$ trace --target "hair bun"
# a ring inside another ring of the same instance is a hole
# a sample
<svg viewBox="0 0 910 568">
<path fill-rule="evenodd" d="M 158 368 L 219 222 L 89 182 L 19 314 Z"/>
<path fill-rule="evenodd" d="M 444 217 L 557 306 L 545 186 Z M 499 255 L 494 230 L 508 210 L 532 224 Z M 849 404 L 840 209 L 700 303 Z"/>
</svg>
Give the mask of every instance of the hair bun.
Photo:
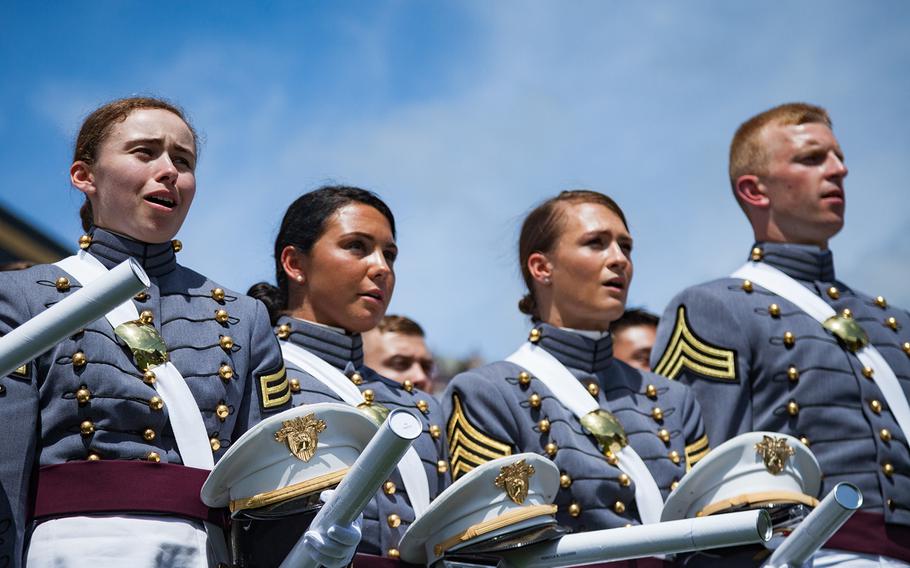
<svg viewBox="0 0 910 568">
<path fill-rule="evenodd" d="M 536 301 L 531 293 L 526 293 L 518 303 L 518 307 L 521 312 L 530 316 L 534 316 L 537 308 Z"/>
<path fill-rule="evenodd" d="M 279 288 L 266 282 L 260 282 L 248 288 L 247 295 L 262 302 L 267 309 L 271 323 L 274 325 L 286 306 L 286 301 L 282 292 Z"/>
</svg>

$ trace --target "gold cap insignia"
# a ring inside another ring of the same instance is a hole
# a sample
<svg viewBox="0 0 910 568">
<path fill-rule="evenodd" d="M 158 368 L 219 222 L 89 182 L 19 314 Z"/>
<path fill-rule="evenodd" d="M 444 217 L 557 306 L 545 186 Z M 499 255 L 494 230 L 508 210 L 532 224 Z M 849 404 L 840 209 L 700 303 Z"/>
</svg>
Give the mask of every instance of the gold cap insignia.
<svg viewBox="0 0 910 568">
<path fill-rule="evenodd" d="M 795 454 L 795 450 L 788 446 L 785 438 L 775 438 L 765 435 L 762 442 L 755 444 L 755 451 L 762 457 L 765 466 L 768 471 L 774 475 L 781 473 L 790 457 Z"/>
<path fill-rule="evenodd" d="M 169 358 L 166 344 L 157 329 L 152 325 L 141 320 L 134 320 L 125 322 L 117 326 L 113 332 L 128 346 L 133 355 L 135 364 L 139 370 L 144 372 L 168 362 Z"/>
<path fill-rule="evenodd" d="M 535 469 L 532 465 L 528 464 L 523 459 L 511 465 L 503 466 L 500 470 L 500 474 L 495 478 L 494 483 L 496 487 L 503 488 L 511 500 L 517 504 L 521 505 L 528 496 L 529 488 L 529 478 L 535 473 Z"/>
<path fill-rule="evenodd" d="M 588 413 L 580 419 L 582 425 L 597 441 L 600 447 L 601 451 L 605 452 L 609 451 L 617 453 L 628 444 L 628 439 L 623 427 L 615 416 L 611 413 L 603 409 L 598 409 Z"/>
<path fill-rule="evenodd" d="M 290 452 L 299 459 L 305 462 L 309 461 L 316 453 L 318 441 L 318 434 L 326 429 L 326 421 L 317 418 L 315 414 L 310 414 L 303 417 L 299 417 L 282 422 L 282 428 L 275 433 L 275 440 L 280 443 L 286 441 Z"/>
</svg>

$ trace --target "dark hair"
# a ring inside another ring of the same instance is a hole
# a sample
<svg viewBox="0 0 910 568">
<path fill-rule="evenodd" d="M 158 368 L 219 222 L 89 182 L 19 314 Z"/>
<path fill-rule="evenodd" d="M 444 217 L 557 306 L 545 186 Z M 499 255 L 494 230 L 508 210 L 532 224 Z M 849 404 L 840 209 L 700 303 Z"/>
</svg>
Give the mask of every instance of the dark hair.
<svg viewBox="0 0 910 568">
<path fill-rule="evenodd" d="M 628 224 L 624 214 L 618 204 L 611 198 L 601 193 L 589 190 L 566 190 L 542 203 L 529 213 L 522 225 L 519 241 L 519 258 L 522 275 L 528 291 L 518 303 L 519 310 L 535 318 L 539 317 L 533 286 L 533 280 L 527 265 L 528 258 L 535 252 L 546 253 L 551 252 L 562 231 L 565 214 L 563 204 L 587 203 L 600 204 L 616 214 L 628 230 Z"/>
<path fill-rule="evenodd" d="M 397 315 L 385 315 L 380 321 L 376 328 L 380 333 L 398 333 L 402 335 L 425 337 L 425 333 L 422 327 L 415 321 L 405 316 Z"/>
<path fill-rule="evenodd" d="M 305 254 L 310 253 L 315 243 L 326 231 L 329 218 L 338 210 L 351 203 L 359 203 L 372 207 L 381 213 L 388 221 L 394 238 L 396 231 L 394 216 L 386 204 L 376 194 L 360 188 L 348 186 L 324 186 L 298 197 L 288 208 L 283 218 L 274 246 L 274 253 L 277 287 L 265 282 L 256 283 L 246 292 L 249 296 L 261 300 L 266 306 L 273 324 L 287 308 L 288 292 L 288 280 L 281 263 L 281 254 L 285 247 L 293 246 Z"/>
<path fill-rule="evenodd" d="M 110 133 L 114 125 L 127 119 L 133 111 L 144 109 L 159 109 L 168 111 L 176 115 L 185 123 L 192 133 L 194 141 L 194 150 L 198 153 L 199 136 L 187 118 L 183 110 L 177 106 L 163 99 L 150 97 L 130 97 L 116 100 L 107 103 L 98 108 L 86 117 L 77 136 L 74 148 L 73 163 L 80 161 L 90 165 L 94 164 L 98 156 L 98 150 Z M 93 213 L 90 201 L 86 198 L 80 209 L 80 217 L 83 229 L 89 231 L 93 223 Z"/>
<path fill-rule="evenodd" d="M 659 317 L 656 315 L 641 308 L 627 309 L 620 318 L 611 323 L 611 333 L 617 333 L 629 327 L 642 326 L 652 326 L 656 328 L 659 323 Z"/>
</svg>

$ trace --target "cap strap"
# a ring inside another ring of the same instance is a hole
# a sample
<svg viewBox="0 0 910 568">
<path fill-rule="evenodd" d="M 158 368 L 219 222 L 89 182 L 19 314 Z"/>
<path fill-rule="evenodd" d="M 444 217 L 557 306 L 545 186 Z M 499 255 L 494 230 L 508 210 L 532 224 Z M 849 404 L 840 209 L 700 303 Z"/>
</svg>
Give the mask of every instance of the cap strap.
<svg viewBox="0 0 910 568">
<path fill-rule="evenodd" d="M 470 526 L 464 531 L 449 538 L 442 542 L 435 545 L 434 552 L 437 556 L 441 556 L 445 551 L 458 544 L 519 522 L 544 515 L 554 515 L 557 511 L 557 506 L 541 504 L 513 509 L 494 518 Z"/>
<path fill-rule="evenodd" d="M 706 516 L 721 512 L 744 507 L 751 508 L 778 503 L 789 504 L 800 503 L 814 508 L 820 503 L 817 499 L 801 493 L 785 491 L 767 491 L 739 495 L 710 504 L 706 506 L 695 515 L 699 517 Z"/>
</svg>

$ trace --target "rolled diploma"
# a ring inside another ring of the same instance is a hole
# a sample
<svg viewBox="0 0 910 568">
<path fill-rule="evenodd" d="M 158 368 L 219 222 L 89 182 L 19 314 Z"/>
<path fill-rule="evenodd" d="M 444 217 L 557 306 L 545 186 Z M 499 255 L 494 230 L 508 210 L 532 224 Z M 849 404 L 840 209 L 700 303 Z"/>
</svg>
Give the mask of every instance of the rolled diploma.
<svg viewBox="0 0 910 568">
<path fill-rule="evenodd" d="M 347 525 L 353 522 L 362 512 L 375 494 L 392 473 L 411 444 L 421 434 L 422 425 L 419 419 L 407 410 L 397 409 L 391 412 L 342 480 L 327 503 L 322 508 L 311 523 L 311 528 L 322 528 L 326 530 L 333 525 Z M 303 552 L 303 539 L 302 536 L 282 563 L 280 568 L 302 567 L 307 568 L 316 568 L 315 564 Z"/>
<path fill-rule="evenodd" d="M 22 365 L 36 358 L 70 335 L 103 317 L 115 307 L 127 301 L 150 285 L 150 281 L 141 266 L 132 259 L 127 259 L 104 275 L 86 284 L 82 288 L 0 338 L 0 377 L 6 376 Z"/>
<path fill-rule="evenodd" d="M 621 528 L 600 530 L 566 535 L 557 540 L 538 544 L 502 554 L 510 566 L 526 568 L 552 568 L 581 565 L 687 552 L 706 549 L 766 542 L 771 537 L 771 522 L 767 512 L 762 510 L 746 511 Z"/>
<path fill-rule="evenodd" d="M 854 485 L 849 483 L 838 483 L 819 504 L 782 543 L 774 552 L 764 566 L 769 567 L 800 566 L 808 560 L 861 506 L 863 502 L 862 492 Z"/>
</svg>

